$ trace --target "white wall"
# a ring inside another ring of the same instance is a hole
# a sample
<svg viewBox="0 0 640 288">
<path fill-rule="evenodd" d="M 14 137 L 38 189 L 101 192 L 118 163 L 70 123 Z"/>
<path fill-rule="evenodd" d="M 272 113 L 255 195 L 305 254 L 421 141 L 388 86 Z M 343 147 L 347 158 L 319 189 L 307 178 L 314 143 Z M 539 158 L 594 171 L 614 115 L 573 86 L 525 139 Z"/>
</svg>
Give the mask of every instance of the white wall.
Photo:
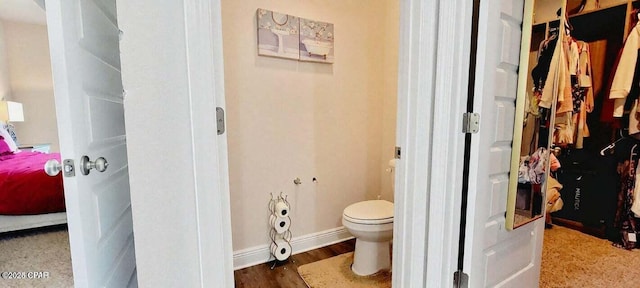
<svg viewBox="0 0 640 288">
<path fill-rule="evenodd" d="M 536 0 L 535 4 L 534 23 L 540 23 L 555 20 L 560 18 L 557 15 L 557 10 L 561 8 L 563 2 L 555 0 Z"/>
<path fill-rule="evenodd" d="M 393 159 L 395 150 L 396 142 L 397 109 L 398 93 L 397 85 L 398 79 L 398 59 L 399 35 L 399 22 L 400 12 L 399 1 L 383 1 L 385 4 L 385 23 L 383 31 L 384 35 L 383 73 L 383 103 L 382 110 L 383 114 L 382 131 L 381 162 L 380 171 L 382 171 L 380 188 L 383 200 L 393 201 L 392 184 L 392 179 L 387 171 L 389 160 Z"/>
<path fill-rule="evenodd" d="M 6 47 L 11 91 L 11 100 L 22 103 L 25 115 L 25 121 L 14 123 L 19 142 L 24 144 L 43 143 L 51 143 L 51 152 L 58 152 L 59 148 L 53 87 L 47 31 L 47 26 L 41 25 L 3 21 L 4 31 L 4 39 Z"/>
<path fill-rule="evenodd" d="M 271 193 L 286 192 L 292 205 L 292 230 L 294 237 L 340 227 L 343 208 L 355 202 L 375 198 L 381 191 L 390 200 L 388 175 L 385 171 L 395 145 L 395 114 L 399 9 L 397 1 L 367 0 L 333 1 L 244 1 L 222 0 L 226 100 L 227 104 L 230 182 L 234 251 L 267 244 L 267 204 Z M 256 8 L 263 8 L 306 18 L 333 23 L 335 27 L 335 64 L 308 63 L 291 60 L 258 56 L 256 45 Z M 295 187 L 292 180 L 299 176 L 303 184 Z M 318 178 L 317 185 L 311 181 L 314 176 Z"/>
<path fill-rule="evenodd" d="M 0 20 L 0 101 L 5 100 L 11 100 L 11 91 L 9 73 L 9 68 L 5 40 L 4 25 Z"/>
</svg>

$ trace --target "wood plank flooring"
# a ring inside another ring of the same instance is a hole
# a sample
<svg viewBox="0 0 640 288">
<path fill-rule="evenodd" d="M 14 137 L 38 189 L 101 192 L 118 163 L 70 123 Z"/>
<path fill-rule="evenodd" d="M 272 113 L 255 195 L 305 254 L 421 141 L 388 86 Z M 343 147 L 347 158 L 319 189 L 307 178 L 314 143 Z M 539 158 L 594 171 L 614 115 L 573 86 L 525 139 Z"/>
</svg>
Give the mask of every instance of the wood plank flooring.
<svg viewBox="0 0 640 288">
<path fill-rule="evenodd" d="M 239 270 L 234 271 L 236 288 L 299 288 L 306 288 L 307 286 L 297 273 L 297 268 L 302 265 L 321 260 L 349 252 L 354 251 L 355 245 L 355 239 L 353 239 L 325 247 L 294 255 L 285 263 L 270 270 L 272 262 L 258 265 Z"/>
</svg>

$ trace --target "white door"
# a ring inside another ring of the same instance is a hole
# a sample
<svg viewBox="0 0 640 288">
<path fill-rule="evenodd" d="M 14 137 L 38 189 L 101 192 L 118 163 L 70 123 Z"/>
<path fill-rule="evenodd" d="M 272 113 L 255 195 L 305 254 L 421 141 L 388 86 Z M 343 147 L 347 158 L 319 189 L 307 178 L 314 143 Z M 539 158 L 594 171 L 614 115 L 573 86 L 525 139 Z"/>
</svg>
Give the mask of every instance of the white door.
<svg viewBox="0 0 640 288">
<path fill-rule="evenodd" d="M 61 158 L 75 161 L 75 177 L 63 177 L 66 203 L 75 287 L 122 287 L 137 286 L 126 146 L 123 103 L 123 92 L 120 72 L 119 31 L 117 24 L 115 0 L 46 0 L 46 10 L 53 72 L 55 97 L 61 149 Z M 86 155 L 93 161 L 102 156 L 109 162 L 106 171 L 100 172 L 93 168 L 87 176 L 81 172 L 81 157 Z"/>
<path fill-rule="evenodd" d="M 479 133 L 472 136 L 469 178 L 469 194 L 463 268 L 463 272 L 469 275 L 469 287 L 538 287 L 544 220 L 541 219 L 512 231 L 505 230 L 505 216 L 514 121 L 515 102 L 518 80 L 518 69 L 520 61 L 520 48 L 525 0 L 481 0 L 479 15 L 478 42 L 475 88 L 474 111 L 481 114 Z M 534 1 L 527 1 L 527 7 Z"/>
</svg>

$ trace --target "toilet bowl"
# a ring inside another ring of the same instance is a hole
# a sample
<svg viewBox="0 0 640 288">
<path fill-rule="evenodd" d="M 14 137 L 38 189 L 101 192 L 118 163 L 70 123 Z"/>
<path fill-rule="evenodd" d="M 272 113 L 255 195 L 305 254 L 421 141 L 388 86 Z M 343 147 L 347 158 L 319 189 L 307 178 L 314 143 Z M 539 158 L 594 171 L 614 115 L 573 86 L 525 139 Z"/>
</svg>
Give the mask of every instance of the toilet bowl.
<svg viewBox="0 0 640 288">
<path fill-rule="evenodd" d="M 354 254 L 354 261 L 351 270 L 356 274 L 361 276 L 370 275 L 382 270 L 389 270 L 391 266 L 390 244 L 393 234 L 393 203 L 385 200 L 370 200 L 356 203 L 351 205 L 344 209 L 342 221 L 345 228 L 356 238 L 356 242 Z"/>
<path fill-rule="evenodd" d="M 389 270 L 391 266 L 390 241 L 392 240 L 393 233 L 394 203 L 384 200 L 370 200 L 356 203 L 350 205 L 344 209 L 342 220 L 343 225 L 356 239 L 356 244 L 354 254 L 354 260 L 351 269 L 354 273 L 361 276 L 370 275 L 382 270 Z M 395 175 L 395 159 L 391 159 L 387 170 L 390 174 L 392 196 L 394 191 Z"/>
</svg>

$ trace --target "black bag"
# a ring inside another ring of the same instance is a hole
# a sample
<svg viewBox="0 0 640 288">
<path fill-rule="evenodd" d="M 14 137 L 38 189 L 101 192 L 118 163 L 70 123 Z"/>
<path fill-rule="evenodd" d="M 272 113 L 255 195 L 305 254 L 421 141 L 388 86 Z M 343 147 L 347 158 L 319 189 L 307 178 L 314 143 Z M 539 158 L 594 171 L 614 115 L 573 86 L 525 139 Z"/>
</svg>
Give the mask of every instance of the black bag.
<svg viewBox="0 0 640 288">
<path fill-rule="evenodd" d="M 616 171 L 616 159 L 611 156 L 606 157 L 592 154 L 584 150 L 574 150 L 559 157 L 562 168 L 557 174 L 557 180 L 564 186 L 560 192 L 564 205 L 560 211 L 554 213 L 553 216 L 565 219 L 581 222 L 586 226 L 597 227 L 611 224 L 615 215 L 615 210 L 617 195 L 619 188 L 619 176 Z"/>
</svg>

